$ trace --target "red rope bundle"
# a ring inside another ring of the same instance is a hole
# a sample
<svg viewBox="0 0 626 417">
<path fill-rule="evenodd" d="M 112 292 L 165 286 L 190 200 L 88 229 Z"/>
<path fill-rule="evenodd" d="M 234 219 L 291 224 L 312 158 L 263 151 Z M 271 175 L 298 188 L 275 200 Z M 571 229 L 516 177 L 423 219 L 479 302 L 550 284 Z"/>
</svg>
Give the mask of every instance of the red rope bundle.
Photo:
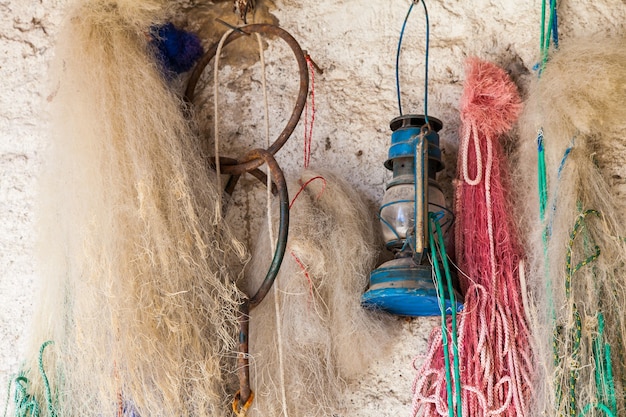
<svg viewBox="0 0 626 417">
<path fill-rule="evenodd" d="M 472 58 L 467 61 L 467 74 L 462 102 L 462 135 L 458 161 L 458 178 L 456 190 L 456 253 L 459 266 L 463 272 L 459 278 L 465 297 L 465 309 L 459 316 L 459 345 L 462 411 L 464 417 L 493 416 L 527 416 L 532 368 L 529 331 L 525 317 L 519 278 L 522 253 L 511 215 L 507 191 L 506 160 L 501 144 L 496 140 L 511 128 L 521 109 L 521 102 L 516 88 L 504 71 L 495 65 Z M 441 329 L 436 329 L 431 333 L 429 353 L 418 371 L 414 384 L 413 415 L 436 416 L 455 416 L 454 410 L 448 410 Z"/>
</svg>

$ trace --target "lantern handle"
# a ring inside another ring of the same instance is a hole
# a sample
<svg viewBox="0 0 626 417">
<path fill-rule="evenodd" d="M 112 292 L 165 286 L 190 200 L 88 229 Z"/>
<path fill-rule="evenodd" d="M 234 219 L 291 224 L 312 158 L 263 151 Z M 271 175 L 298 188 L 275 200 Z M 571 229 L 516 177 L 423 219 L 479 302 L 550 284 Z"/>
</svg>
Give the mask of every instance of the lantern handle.
<svg viewBox="0 0 626 417">
<path fill-rule="evenodd" d="M 396 56 L 396 67 L 395 71 L 397 96 L 399 115 L 403 115 L 401 99 L 401 92 L 399 76 L 399 65 L 402 42 L 407 22 L 411 13 L 413 6 L 421 2 L 423 6 L 424 10 L 426 30 L 425 38 L 424 81 L 424 113 L 426 122 L 428 123 L 428 78 L 429 56 L 429 48 L 430 28 L 428 11 L 424 0 L 413 0 L 405 17 L 400 33 Z"/>
</svg>

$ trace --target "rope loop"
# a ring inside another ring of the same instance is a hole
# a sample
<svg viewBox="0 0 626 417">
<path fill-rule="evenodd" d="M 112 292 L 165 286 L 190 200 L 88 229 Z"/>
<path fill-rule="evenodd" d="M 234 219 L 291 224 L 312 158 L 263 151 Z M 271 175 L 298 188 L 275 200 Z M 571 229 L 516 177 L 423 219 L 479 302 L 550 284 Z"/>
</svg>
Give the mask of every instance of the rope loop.
<svg viewBox="0 0 626 417">
<path fill-rule="evenodd" d="M 482 156 L 478 139 L 478 130 L 475 123 L 471 123 L 471 127 L 465 124 L 463 127 L 463 132 L 461 153 L 462 171 L 463 179 L 468 185 L 475 186 L 479 184 L 482 180 L 483 171 L 482 160 Z M 470 140 L 473 142 L 476 161 L 476 176 L 472 179 L 469 174 L 469 150 Z"/>
</svg>

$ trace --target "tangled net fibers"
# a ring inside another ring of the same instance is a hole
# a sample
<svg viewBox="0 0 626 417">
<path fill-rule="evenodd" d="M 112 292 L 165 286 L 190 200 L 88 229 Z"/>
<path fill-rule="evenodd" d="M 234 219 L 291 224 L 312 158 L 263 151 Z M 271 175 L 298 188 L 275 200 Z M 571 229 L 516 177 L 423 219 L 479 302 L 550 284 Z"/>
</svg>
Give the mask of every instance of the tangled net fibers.
<svg viewBox="0 0 626 417">
<path fill-rule="evenodd" d="M 219 203 L 214 185 L 215 179 L 204 164 L 197 141 L 182 114 L 180 98 L 169 89 L 150 44 L 150 28 L 163 22 L 167 14 L 162 0 L 95 0 L 81 2 L 72 9 L 57 44 L 56 95 L 53 100 L 56 130 L 42 184 L 43 201 L 41 209 L 43 295 L 33 336 L 33 358 L 43 340 L 55 341 L 44 357 L 58 416 L 157 416 L 227 415 L 223 383 L 226 376 L 224 355 L 232 355 L 240 294 L 234 284 L 247 255 L 216 214 Z M 36 377 L 37 362 L 34 358 L 30 367 L 36 394 L 42 392 L 44 383 Z"/>
<path fill-rule="evenodd" d="M 519 155 L 519 185 L 520 201 L 526 202 L 522 216 L 529 250 L 530 270 L 528 280 L 531 301 L 536 307 L 532 325 L 539 370 L 534 385 L 536 389 L 534 408 L 535 415 L 617 416 L 626 413 L 624 382 L 626 319 L 624 308 L 626 301 L 626 287 L 624 279 L 626 252 L 623 205 L 607 180 L 607 170 L 624 152 L 624 133 L 626 129 L 626 52 L 623 38 L 571 40 L 553 54 L 541 76 L 531 87 L 521 125 L 523 140 Z"/>
<path fill-rule="evenodd" d="M 288 414 L 294 416 L 328 416 L 349 405 L 343 403 L 341 396 L 346 381 L 354 379 L 365 370 L 372 359 L 383 352 L 395 327 L 383 322 L 384 318 L 361 307 L 360 298 L 367 285 L 369 273 L 377 260 L 376 230 L 374 220 L 364 201 L 351 186 L 329 172 L 306 170 L 298 182 L 290 183 L 290 195 L 294 196 L 290 213 L 290 231 L 285 259 L 274 284 L 277 288 L 258 307 L 251 311 L 250 340 L 252 387 L 256 392 L 249 416 L 280 416 L 284 412 L 281 406 L 278 343 L 282 343 L 285 370 L 284 381 Z M 250 265 L 246 286 L 253 293 L 263 278 L 270 258 L 269 246 L 262 235 Z M 277 292 L 280 303 L 280 332 L 277 336 L 276 315 L 273 300 Z"/>
<path fill-rule="evenodd" d="M 507 163 L 502 146 L 498 141 L 513 125 L 521 109 L 520 99 L 516 88 L 505 71 L 493 64 L 472 57 L 466 64 L 466 78 L 462 100 L 462 133 L 458 163 L 459 177 L 456 188 L 456 242 L 457 259 L 461 272 L 459 279 L 465 298 L 464 310 L 459 315 L 460 320 L 458 328 L 459 373 L 454 378 L 460 378 L 461 392 L 454 392 L 454 410 L 449 409 L 444 364 L 444 353 L 441 329 L 435 329 L 431 336 L 428 354 L 418 371 L 414 383 L 413 416 L 458 416 L 458 401 L 463 416 L 528 416 L 532 371 L 532 356 L 529 346 L 530 335 L 525 316 L 519 277 L 522 254 L 512 216 L 508 188 Z"/>
</svg>

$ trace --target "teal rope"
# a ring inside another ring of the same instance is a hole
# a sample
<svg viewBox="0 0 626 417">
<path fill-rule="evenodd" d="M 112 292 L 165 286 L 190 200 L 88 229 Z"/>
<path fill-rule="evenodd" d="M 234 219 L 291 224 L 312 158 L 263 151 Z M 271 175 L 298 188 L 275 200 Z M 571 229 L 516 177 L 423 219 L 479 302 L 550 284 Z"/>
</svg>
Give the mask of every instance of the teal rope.
<svg viewBox="0 0 626 417">
<path fill-rule="evenodd" d="M 45 390 L 44 392 L 48 410 L 48 417 L 55 417 L 56 413 L 53 406 L 50 384 L 44 369 L 43 362 L 43 354 L 46 347 L 53 343 L 51 340 L 50 340 L 43 343 L 40 348 L 38 361 L 39 369 L 44 385 Z"/>
<path fill-rule="evenodd" d="M 40 417 L 40 408 L 36 398 L 32 395 L 28 394 L 27 388 L 29 381 L 25 376 L 21 375 L 15 378 L 15 417 Z"/>
<path fill-rule="evenodd" d="M 429 235 L 431 243 L 431 253 L 433 266 L 435 273 L 438 291 L 438 299 L 441 315 L 442 346 L 443 346 L 444 359 L 446 382 L 446 387 L 449 417 L 454 417 L 453 396 L 451 378 L 451 370 L 450 365 L 448 343 L 445 305 L 444 298 L 444 289 L 438 261 L 431 227 L 429 221 Z"/>
<path fill-rule="evenodd" d="M 452 371 L 450 365 L 448 344 L 446 314 L 443 281 L 439 264 L 439 256 L 441 257 L 444 268 L 450 300 L 452 313 L 452 342 L 455 391 L 457 417 L 462 417 L 461 386 L 457 333 L 456 299 L 455 299 L 451 276 L 444 245 L 443 237 L 437 216 L 433 213 L 429 213 L 430 221 L 428 227 L 432 261 L 438 288 L 438 300 L 441 313 L 442 341 L 444 353 L 444 360 L 446 379 L 446 386 L 448 406 L 448 413 L 450 417 L 454 417 L 454 410 L 452 386 Z M 439 245 L 436 245 L 432 228 L 433 224 L 435 226 L 439 240 Z"/>
<path fill-rule="evenodd" d="M 11 387 L 12 383 L 12 379 L 10 379 L 8 384 L 7 393 L 5 404 L 4 412 L 3 413 L 3 417 L 7 417 L 6 416 L 8 410 L 8 406 L 10 398 Z"/>
<path fill-rule="evenodd" d="M 542 0 L 541 15 L 540 47 L 541 63 L 537 65 L 539 77 L 547 64 L 551 38 L 556 48 L 558 46 L 558 35 L 557 12 L 557 7 L 556 0 Z M 549 1 L 550 7 L 548 24 L 546 27 L 546 2 Z"/>
<path fill-rule="evenodd" d="M 604 318 L 602 313 L 598 313 L 598 336 L 593 341 L 593 351 L 595 366 L 595 378 L 597 390 L 597 402 L 600 404 L 607 404 L 612 413 L 617 413 L 617 407 L 615 387 L 613 377 L 611 355 L 611 348 L 609 344 L 604 342 Z"/>
<path fill-rule="evenodd" d="M 439 241 L 437 246 L 442 262 L 444 268 L 451 307 L 451 312 L 453 352 L 453 362 L 455 378 L 455 385 L 457 404 L 457 417 L 462 417 L 461 390 L 461 384 L 458 347 L 458 337 L 457 314 L 456 299 L 449 265 L 447 259 L 448 259 L 445 248 L 445 244 L 441 227 L 437 215 L 433 213 L 429 213 L 432 222 L 434 223 Z M 433 243 L 433 237 L 431 233 L 431 246 Z"/>
<path fill-rule="evenodd" d="M 14 412 L 16 417 L 40 417 L 41 413 L 41 408 L 35 395 L 28 393 L 28 386 L 30 382 L 23 372 L 13 379 L 15 383 L 15 394 L 14 398 L 15 408 Z M 47 405 L 48 417 L 56 417 L 56 412 L 53 402 L 52 397 L 50 384 L 44 369 L 43 362 L 43 354 L 46 347 L 54 342 L 47 341 L 41 345 L 39 352 L 38 361 L 39 370 L 44 386 L 44 394 Z M 10 395 L 11 385 L 10 380 L 8 390 L 7 401 L 4 412 L 3 417 L 6 417 Z"/>
<path fill-rule="evenodd" d="M 599 312 L 598 317 L 598 335 L 592 342 L 592 349 L 595 365 L 596 399 L 598 404 L 587 404 L 578 415 L 583 417 L 590 411 L 595 408 L 605 412 L 609 416 L 616 415 L 617 407 L 610 352 L 610 345 L 604 342 L 604 316 Z M 566 270 L 567 274 L 565 284 L 566 296 L 568 300 L 571 295 L 571 282 L 574 274 L 585 266 L 597 260 L 601 254 L 600 247 L 594 244 L 594 251 L 576 265 L 572 264 L 574 242 L 578 235 L 584 230 L 586 217 L 593 215 L 600 217 L 600 213 L 595 210 L 584 210 L 578 217 L 570 234 L 566 255 Z M 573 311 L 575 326 L 573 338 L 573 348 L 571 353 L 573 369 L 570 370 L 569 393 L 569 414 L 574 417 L 578 412 L 578 406 L 576 398 L 576 390 L 578 375 L 578 357 L 580 353 L 581 333 L 581 318 L 575 303 Z M 557 397 L 559 398 L 560 387 L 557 385 Z"/>
<path fill-rule="evenodd" d="M 608 407 L 603 404 L 588 404 L 588 405 L 584 407 L 584 408 L 579 415 L 579 417 L 583 417 L 587 415 L 592 409 L 598 409 L 602 411 L 609 417 L 616 417 L 617 415 L 612 412 Z"/>
<path fill-rule="evenodd" d="M 547 185 L 547 180 L 545 156 L 543 127 L 538 132 L 537 140 L 538 160 L 538 187 L 539 191 L 540 213 L 540 219 L 543 223 L 545 219 L 546 210 L 548 198 Z M 544 234 L 544 245 L 546 237 Z"/>
<path fill-rule="evenodd" d="M 605 345 L 605 353 L 604 358 L 606 369 L 606 377 L 604 382 L 606 386 L 607 395 L 610 406 L 614 413 L 617 413 L 617 401 L 615 387 L 613 377 L 611 357 L 611 347 L 607 342 Z"/>
<path fill-rule="evenodd" d="M 573 307 L 573 312 L 575 327 L 573 338 L 573 347 L 571 356 L 572 358 L 572 369 L 570 369 L 569 391 L 570 395 L 569 401 L 570 415 L 575 416 L 578 406 L 576 396 L 576 389 L 579 376 L 578 368 L 580 368 L 580 364 L 579 360 L 582 329 L 582 321 L 576 305 L 575 303 Z"/>
</svg>

